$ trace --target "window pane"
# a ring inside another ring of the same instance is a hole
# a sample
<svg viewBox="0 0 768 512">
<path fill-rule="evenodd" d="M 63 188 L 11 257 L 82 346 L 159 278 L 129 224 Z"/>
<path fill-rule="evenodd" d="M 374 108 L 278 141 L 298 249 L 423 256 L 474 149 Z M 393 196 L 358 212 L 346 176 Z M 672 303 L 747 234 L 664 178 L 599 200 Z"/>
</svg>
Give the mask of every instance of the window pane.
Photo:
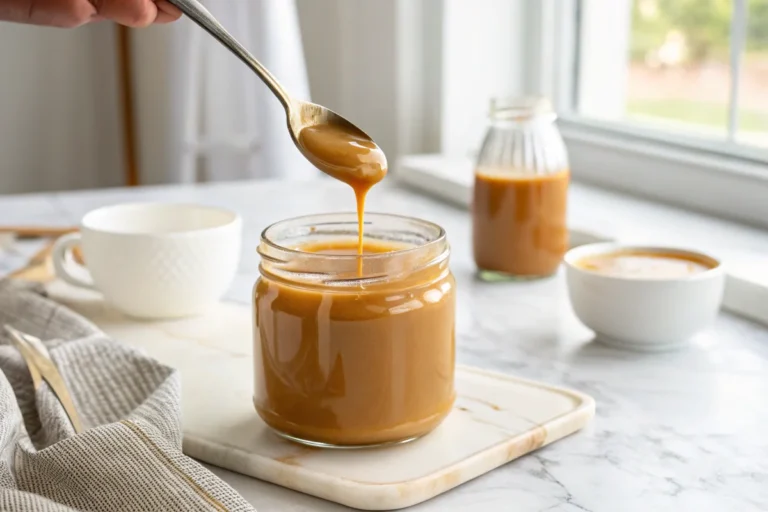
<svg viewBox="0 0 768 512">
<path fill-rule="evenodd" d="M 674 128 L 723 136 L 727 133 L 729 94 L 730 87 L 729 38 L 732 6 L 730 0 L 635 0 L 633 3 L 627 88 L 627 116 L 642 121 L 648 121 Z"/>
<path fill-rule="evenodd" d="M 730 60 L 731 28 L 734 0 L 613 0 L 609 3 L 598 0 L 583 0 L 579 56 L 578 109 L 581 114 L 591 117 L 622 121 L 681 134 L 700 136 L 725 141 L 728 136 L 729 113 L 732 82 Z M 736 135 L 736 141 L 746 145 L 768 146 L 768 33 L 768 0 L 745 0 L 748 26 L 739 28 L 739 40 L 745 43 L 740 67 Z"/>
<path fill-rule="evenodd" d="M 740 81 L 739 99 L 740 103 L 737 139 L 741 143 L 768 146 L 768 0 L 748 0 L 748 23 L 745 54 L 743 60 Z"/>
</svg>

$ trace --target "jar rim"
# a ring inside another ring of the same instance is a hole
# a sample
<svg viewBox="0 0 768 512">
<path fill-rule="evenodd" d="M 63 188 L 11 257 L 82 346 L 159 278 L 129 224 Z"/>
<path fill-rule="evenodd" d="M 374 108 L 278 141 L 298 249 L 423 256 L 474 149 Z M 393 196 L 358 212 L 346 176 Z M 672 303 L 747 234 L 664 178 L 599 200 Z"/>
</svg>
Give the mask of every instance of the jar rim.
<svg viewBox="0 0 768 512">
<path fill-rule="evenodd" d="M 313 253 L 281 245 L 269 238 L 269 231 L 289 223 L 305 221 L 316 219 L 312 224 L 329 224 L 333 222 L 323 222 L 343 216 L 354 215 L 356 219 L 356 212 L 336 212 L 330 213 L 312 214 L 289 218 L 274 222 L 261 231 L 260 241 L 274 249 L 305 258 L 321 258 L 325 260 L 350 261 L 361 259 L 368 261 L 390 258 L 423 250 L 445 242 L 447 235 L 444 229 L 439 225 L 430 221 L 410 216 L 379 212 L 365 212 L 365 218 L 394 219 L 418 223 L 425 227 L 436 230 L 437 234 L 434 238 L 423 244 L 389 252 L 381 253 L 372 253 L 360 255 L 354 254 L 339 254 Z"/>
<path fill-rule="evenodd" d="M 353 212 L 340 212 L 308 215 L 287 219 L 272 224 L 262 231 L 258 252 L 262 259 L 260 266 L 261 276 L 269 276 L 305 286 L 363 287 L 402 279 L 446 262 L 451 251 L 445 230 L 436 223 L 409 216 L 374 212 L 366 213 L 366 239 L 405 244 L 406 248 L 383 253 L 353 254 L 333 254 L 302 251 L 296 247 L 313 239 L 357 239 L 357 214 Z"/>
</svg>

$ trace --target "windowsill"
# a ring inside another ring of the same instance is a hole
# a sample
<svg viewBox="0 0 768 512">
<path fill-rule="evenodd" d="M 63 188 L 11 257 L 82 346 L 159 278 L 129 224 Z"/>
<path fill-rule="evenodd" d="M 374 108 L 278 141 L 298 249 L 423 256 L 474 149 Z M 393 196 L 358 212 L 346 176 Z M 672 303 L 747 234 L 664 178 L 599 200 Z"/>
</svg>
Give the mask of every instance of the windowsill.
<svg viewBox="0 0 768 512">
<path fill-rule="evenodd" d="M 768 261 L 765 257 L 768 252 L 768 231 L 729 221 L 574 182 L 570 190 L 568 218 L 572 245 L 606 241 L 618 241 L 623 243 L 672 246 L 695 249 L 710 254 L 724 262 L 728 280 L 722 308 L 768 325 Z M 466 208 L 470 205 L 473 180 L 472 161 L 435 155 L 404 156 L 398 163 L 397 179 L 402 183 L 444 200 Z"/>
<path fill-rule="evenodd" d="M 557 124 L 567 145 L 573 175 L 577 180 L 655 201 L 664 202 L 718 217 L 768 228 L 768 176 L 765 171 L 765 161 L 758 159 L 743 147 L 738 151 L 731 145 L 713 145 L 708 148 L 705 141 L 684 140 L 672 133 L 665 133 L 665 140 L 658 140 L 660 134 L 619 123 L 592 120 L 577 116 L 566 116 Z"/>
</svg>

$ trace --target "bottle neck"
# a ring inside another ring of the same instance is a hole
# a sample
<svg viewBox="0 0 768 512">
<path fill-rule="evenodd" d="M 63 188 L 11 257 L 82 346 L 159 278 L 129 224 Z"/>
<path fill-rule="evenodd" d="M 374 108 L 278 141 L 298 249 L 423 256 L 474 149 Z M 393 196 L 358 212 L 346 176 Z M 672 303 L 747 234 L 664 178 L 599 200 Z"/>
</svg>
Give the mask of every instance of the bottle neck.
<svg viewBox="0 0 768 512">
<path fill-rule="evenodd" d="M 489 116 L 489 125 L 499 128 L 524 130 L 529 129 L 533 129 L 546 126 L 553 126 L 557 116 L 553 113 L 539 114 L 516 117 L 511 117 L 504 115 L 497 115 L 493 114 Z"/>
<path fill-rule="evenodd" d="M 490 174 L 509 173 L 525 175 L 548 175 L 563 172 L 569 169 L 567 150 L 555 123 L 555 114 L 544 114 L 531 117 L 519 118 L 494 117 L 486 132 L 476 163 L 478 170 L 482 169 Z"/>
</svg>

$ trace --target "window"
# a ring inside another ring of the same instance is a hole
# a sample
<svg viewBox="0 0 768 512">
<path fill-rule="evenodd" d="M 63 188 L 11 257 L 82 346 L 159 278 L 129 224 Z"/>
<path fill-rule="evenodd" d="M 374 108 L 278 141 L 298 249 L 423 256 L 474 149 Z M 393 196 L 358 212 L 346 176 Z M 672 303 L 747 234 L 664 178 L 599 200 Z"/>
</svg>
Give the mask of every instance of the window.
<svg viewBox="0 0 768 512">
<path fill-rule="evenodd" d="M 528 7 L 538 12 L 538 27 L 545 42 L 537 55 L 545 92 L 555 97 L 561 116 L 561 128 L 569 148 L 574 178 L 721 216 L 768 227 L 768 96 L 766 92 L 768 57 L 768 0 L 543 0 Z"/>
<path fill-rule="evenodd" d="M 398 1 L 398 8 L 409 11 L 404 18 L 411 20 L 409 40 L 399 45 L 405 58 L 400 64 L 403 126 L 397 129 L 411 141 L 438 141 L 438 145 L 410 144 L 408 152 L 440 151 L 427 159 L 432 168 L 423 181 L 447 183 L 455 197 L 464 197 L 471 182 L 468 167 L 482 137 L 490 96 L 539 94 L 551 97 L 559 115 L 559 125 L 568 146 L 573 179 L 696 210 L 768 227 L 768 0 L 472 0 L 432 0 L 420 2 Z"/>
<path fill-rule="evenodd" d="M 768 146 L 768 95 L 765 88 L 768 81 L 768 0 L 621 0 L 609 2 L 581 1 L 578 81 L 575 111 L 590 118 L 624 122 L 637 127 L 717 141 L 732 141 L 745 146 Z"/>
</svg>

